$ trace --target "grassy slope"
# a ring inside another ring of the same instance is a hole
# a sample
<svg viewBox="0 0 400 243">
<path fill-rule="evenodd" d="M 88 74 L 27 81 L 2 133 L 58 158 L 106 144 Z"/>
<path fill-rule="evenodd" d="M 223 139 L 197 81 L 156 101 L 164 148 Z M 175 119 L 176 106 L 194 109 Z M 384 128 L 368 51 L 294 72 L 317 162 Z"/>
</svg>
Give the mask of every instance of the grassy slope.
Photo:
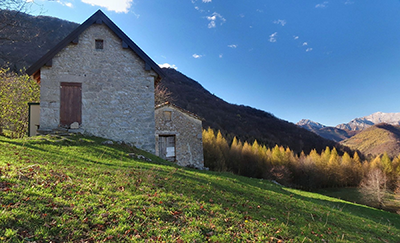
<svg viewBox="0 0 400 243">
<path fill-rule="evenodd" d="M 38 242 L 61 241 L 76 242 L 82 240 L 90 242 L 107 240 L 117 242 L 150 240 L 173 242 L 202 242 L 206 241 L 231 242 L 253 241 L 290 242 L 311 242 L 324 240 L 339 242 L 400 242 L 400 216 L 382 211 L 324 196 L 281 187 L 266 181 L 236 176 L 228 173 L 209 172 L 180 168 L 151 156 L 154 162 L 145 162 L 132 159 L 127 155 L 134 150 L 123 146 L 109 146 L 101 145 L 101 139 L 94 138 L 74 137 L 63 139 L 49 137 L 24 140 L 10 140 L 0 136 L 0 241 L 19 242 L 34 241 Z"/>
</svg>

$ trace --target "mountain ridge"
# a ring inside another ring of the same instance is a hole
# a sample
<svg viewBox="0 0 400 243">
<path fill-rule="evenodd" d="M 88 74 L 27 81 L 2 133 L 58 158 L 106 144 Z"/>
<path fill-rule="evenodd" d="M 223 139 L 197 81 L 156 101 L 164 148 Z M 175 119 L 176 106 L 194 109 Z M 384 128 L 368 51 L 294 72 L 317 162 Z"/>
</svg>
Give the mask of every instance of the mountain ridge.
<svg viewBox="0 0 400 243">
<path fill-rule="evenodd" d="M 392 125 L 400 125 L 400 113 L 392 113 L 376 112 L 367 116 L 356 118 L 347 123 L 343 123 L 333 127 L 326 126 L 320 123 L 307 119 L 303 119 L 295 124 L 315 133 L 325 138 L 333 140 L 339 142 L 349 138 L 370 127 L 379 124 L 384 123 Z M 318 123 L 318 126 L 314 125 Z"/>
<path fill-rule="evenodd" d="M 400 125 L 400 113 L 391 113 L 377 112 L 370 115 L 354 119 L 348 123 L 342 124 L 337 125 L 336 127 L 342 129 L 346 129 L 355 131 L 359 130 L 363 130 L 371 126 L 382 123 L 385 123 L 393 125 Z"/>
<path fill-rule="evenodd" d="M 355 150 L 359 151 L 365 155 L 372 157 L 380 155 L 387 153 L 392 159 L 400 154 L 400 125 L 393 125 L 385 123 L 381 123 L 372 126 L 360 132 L 354 136 L 348 139 L 342 141 L 341 144 Z"/>
<path fill-rule="evenodd" d="M 242 105 L 231 104 L 212 94 L 201 86 L 198 82 L 175 70 L 164 68 L 166 76 L 161 82 L 171 93 L 176 105 L 183 108 L 204 118 L 203 128 L 211 127 L 215 130 L 219 130 L 231 141 L 235 136 L 242 141 L 252 142 L 256 140 L 260 143 L 270 147 L 277 145 L 287 147 L 298 153 L 302 151 L 307 152 L 313 149 L 320 151 L 326 147 L 335 147 L 342 152 L 346 149 L 339 144 L 321 137 L 284 120 L 277 118 L 268 112 Z M 8 63 L 12 70 L 18 71 L 19 69 L 28 67 L 71 32 L 78 24 L 51 17 L 39 16 L 34 17 L 26 14 L 22 14 L 15 21 L 12 29 L 0 33 L 0 37 L 15 39 L 15 42 L 5 42 L 0 46 L 1 62 Z M 4 10 L 0 10 L 0 18 L 9 14 Z"/>
</svg>

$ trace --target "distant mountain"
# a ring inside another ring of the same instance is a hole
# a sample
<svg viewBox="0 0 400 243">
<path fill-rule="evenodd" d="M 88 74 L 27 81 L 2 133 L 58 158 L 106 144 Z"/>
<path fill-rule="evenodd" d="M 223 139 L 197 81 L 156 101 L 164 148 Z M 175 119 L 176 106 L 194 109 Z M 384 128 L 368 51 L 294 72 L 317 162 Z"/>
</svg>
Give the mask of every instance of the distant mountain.
<svg viewBox="0 0 400 243">
<path fill-rule="evenodd" d="M 313 132 L 322 137 L 336 142 L 339 142 L 352 136 L 355 135 L 356 132 L 351 131 L 343 129 L 341 129 L 333 127 L 329 127 L 317 122 L 312 121 L 307 119 L 303 119 L 296 124 L 297 125 L 308 130 Z"/>
<path fill-rule="evenodd" d="M 312 149 L 322 150 L 327 146 L 337 148 L 340 152 L 345 149 L 339 144 L 321 137 L 286 121 L 280 119 L 267 112 L 246 106 L 230 104 L 207 91 L 196 81 L 173 69 L 163 69 L 166 75 L 161 82 L 171 93 L 176 105 L 196 114 L 204 119 L 203 125 L 204 129 L 210 127 L 216 130 L 220 130 L 229 140 L 235 136 L 244 141 L 252 142 L 256 140 L 260 143 L 272 147 L 277 144 L 281 146 L 289 147 L 296 152 L 308 152 Z M 71 32 L 78 24 L 50 17 L 40 16 L 36 17 L 19 13 L 11 28 L 6 31 L 0 31 L 0 38 L 11 40 L 1 43 L 0 49 L 0 61 L 7 62 L 16 70 L 22 67 L 28 67 Z M 13 13 L 2 10 L 0 14 L 0 26 L 1 24 L 1 16 L 6 16 Z"/>
<path fill-rule="evenodd" d="M 394 157 L 400 155 L 400 126 L 396 126 L 388 124 L 382 123 L 383 124 L 374 125 L 360 132 L 356 135 L 340 143 L 354 150 L 358 150 L 365 155 L 375 156 L 387 152 L 390 157 Z"/>
<path fill-rule="evenodd" d="M 303 119 L 296 124 L 325 138 L 338 142 L 347 139 L 368 128 L 374 125 L 384 123 L 394 125 L 400 125 L 400 113 L 390 113 L 376 112 L 376 113 L 363 117 L 354 119 L 348 123 L 340 124 L 335 127 L 328 127 L 316 122 L 307 119 Z"/>
<path fill-rule="evenodd" d="M 400 113 L 389 113 L 377 112 L 375 113 L 365 117 L 357 118 L 349 122 L 349 123 L 337 125 L 336 128 L 345 129 L 353 131 L 360 131 L 377 124 L 384 123 L 390 124 L 393 125 L 400 125 Z"/>
<path fill-rule="evenodd" d="M 326 126 L 320 123 L 312 121 L 308 119 L 303 119 L 296 124 L 299 126 L 305 128 L 309 130 L 316 129 L 320 129 L 326 127 Z"/>
</svg>

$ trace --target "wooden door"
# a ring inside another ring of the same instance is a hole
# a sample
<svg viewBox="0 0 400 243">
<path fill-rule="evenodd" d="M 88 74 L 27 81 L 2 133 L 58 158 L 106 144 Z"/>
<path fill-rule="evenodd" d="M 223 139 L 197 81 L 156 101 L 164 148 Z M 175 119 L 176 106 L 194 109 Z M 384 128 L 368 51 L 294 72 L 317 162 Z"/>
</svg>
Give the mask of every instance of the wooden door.
<svg viewBox="0 0 400 243">
<path fill-rule="evenodd" d="M 78 122 L 80 125 L 82 121 L 81 115 L 82 116 L 82 83 L 73 83 L 61 82 L 60 101 L 60 126 L 69 126 L 74 122 Z"/>
<path fill-rule="evenodd" d="M 169 136 L 160 136 L 159 139 L 159 157 L 169 161 L 174 161 L 176 160 L 175 143 L 175 136 L 173 135 Z"/>
</svg>

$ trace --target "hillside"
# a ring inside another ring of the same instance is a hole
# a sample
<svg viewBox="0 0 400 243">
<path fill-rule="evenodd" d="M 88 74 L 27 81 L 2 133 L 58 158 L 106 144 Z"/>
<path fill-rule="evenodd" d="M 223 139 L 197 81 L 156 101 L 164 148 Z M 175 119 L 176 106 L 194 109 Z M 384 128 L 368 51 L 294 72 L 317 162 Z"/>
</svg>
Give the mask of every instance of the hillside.
<svg viewBox="0 0 400 243">
<path fill-rule="evenodd" d="M 4 65 L 8 66 L 15 71 L 28 67 L 76 28 L 78 24 L 52 17 L 40 16 L 35 17 L 27 14 L 4 10 L 0 10 L 0 65 Z"/>
<path fill-rule="evenodd" d="M 166 75 L 161 84 L 171 92 L 175 104 L 183 108 L 204 118 L 203 127 L 205 128 L 210 127 L 216 130 L 221 130 L 222 133 L 227 135 L 228 139 L 232 138 L 236 136 L 243 141 L 252 141 L 256 140 L 271 147 L 275 146 L 276 144 L 289 147 L 296 152 L 304 151 L 307 152 L 314 148 L 321 150 L 328 146 L 336 146 L 340 151 L 344 150 L 334 142 L 323 138 L 313 133 L 299 127 L 294 124 L 280 119 L 267 112 L 246 106 L 231 104 L 210 93 L 197 82 L 174 69 L 162 68 Z"/>
<path fill-rule="evenodd" d="M 102 145 L 102 139 L 90 137 L 51 137 L 47 136 L 14 141 L 0 136 L 0 202 L 2 209 L 0 224 L 0 242 L 98 242 L 102 241 L 119 242 L 207 242 L 268 242 L 398 242 L 400 238 L 400 216 L 375 209 L 312 193 L 304 192 L 279 186 L 267 181 L 236 176 L 230 173 L 220 173 L 182 168 L 133 148 L 122 145 Z M 143 154 L 154 162 L 148 162 L 132 158 L 129 153 Z"/>
<path fill-rule="evenodd" d="M 291 123 L 277 118 L 267 112 L 244 106 L 230 104 L 215 96 L 206 90 L 197 82 L 187 77 L 174 69 L 164 69 L 166 76 L 162 82 L 163 85 L 168 88 L 174 98 L 174 103 L 183 108 L 204 118 L 204 128 L 211 127 L 216 130 L 220 130 L 230 139 L 236 136 L 243 141 L 247 141 L 251 142 L 257 139 L 261 143 L 265 144 L 271 147 L 275 146 L 276 144 L 288 147 L 299 153 L 303 150 L 307 152 L 314 148 L 320 151 L 327 146 L 337 146 L 339 151 L 343 150 L 340 146 L 334 142 L 324 139 Z M 54 18 L 41 16 L 35 17 L 24 14 L 20 14 L 10 30 L 1 32 L 2 36 L 16 41 L 4 42 L 0 47 L 0 52 L 4 61 L 8 62 L 16 69 L 29 66 L 48 50 L 69 33 L 77 24 Z M 1 11 L 0 14 L 11 14 L 6 11 Z"/>
<path fill-rule="evenodd" d="M 390 157 L 394 157 L 400 155 L 400 126 L 395 126 L 388 124 L 381 124 L 375 125 L 367 129 L 348 139 L 341 142 L 344 145 L 349 147 L 354 150 L 358 150 L 365 155 L 369 155 L 374 156 L 382 154 L 386 151 Z"/>
</svg>

